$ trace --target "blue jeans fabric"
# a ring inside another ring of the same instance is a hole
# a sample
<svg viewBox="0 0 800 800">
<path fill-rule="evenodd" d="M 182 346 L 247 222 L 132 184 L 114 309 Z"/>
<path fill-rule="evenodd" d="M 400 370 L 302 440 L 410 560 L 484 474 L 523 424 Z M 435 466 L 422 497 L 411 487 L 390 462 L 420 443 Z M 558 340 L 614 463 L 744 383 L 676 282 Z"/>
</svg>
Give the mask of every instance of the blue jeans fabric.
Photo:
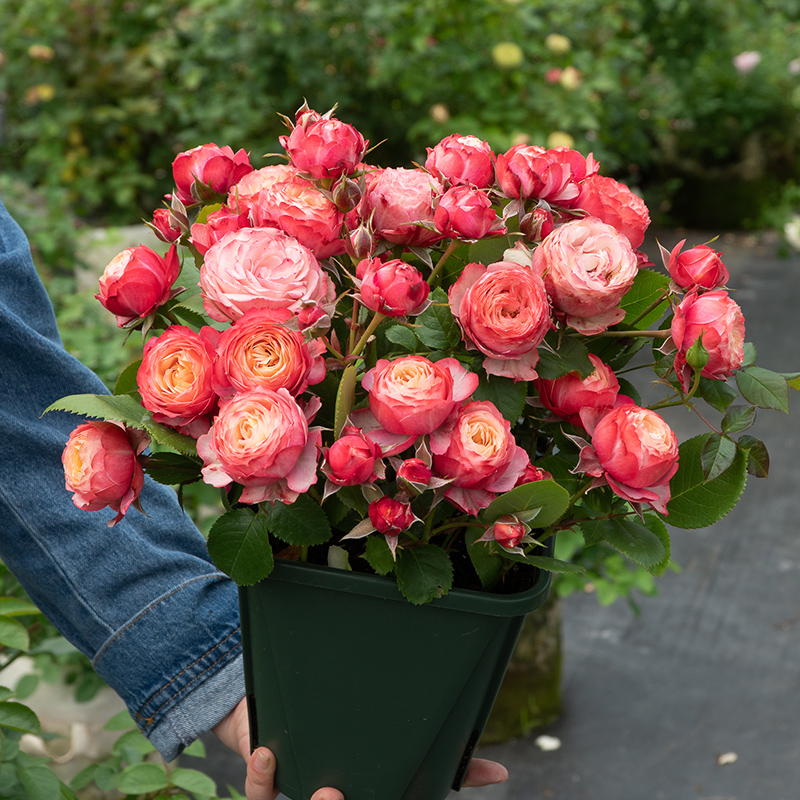
<svg viewBox="0 0 800 800">
<path fill-rule="evenodd" d="M 147 517 L 133 509 L 111 530 L 106 525 L 115 513 L 107 509 L 92 512 L 76 509 L 66 488 L 60 457 L 69 433 L 84 420 L 72 414 L 41 412 L 63 395 L 106 392 L 98 378 L 63 349 L 50 301 L 36 273 L 25 236 L 0 201 L 0 556 L 42 611 L 73 644 L 90 656 L 97 671 L 122 697 L 140 728 L 168 760 L 223 718 L 244 697 L 237 589 L 210 561 L 202 535 L 180 509 L 173 491 L 147 479 L 141 498 Z"/>
</svg>

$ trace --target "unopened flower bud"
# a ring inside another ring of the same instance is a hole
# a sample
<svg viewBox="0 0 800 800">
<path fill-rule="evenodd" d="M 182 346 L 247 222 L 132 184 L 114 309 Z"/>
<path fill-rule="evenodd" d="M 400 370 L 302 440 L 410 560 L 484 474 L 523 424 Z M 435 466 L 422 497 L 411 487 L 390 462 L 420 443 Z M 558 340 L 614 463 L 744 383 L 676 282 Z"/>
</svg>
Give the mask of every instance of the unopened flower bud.
<svg viewBox="0 0 800 800">
<path fill-rule="evenodd" d="M 525 524 L 512 515 L 503 515 L 497 519 L 492 529 L 493 536 L 496 542 L 505 548 L 516 548 L 529 529 Z"/>
<path fill-rule="evenodd" d="M 345 239 L 346 250 L 349 256 L 357 261 L 371 258 L 376 246 L 376 238 L 374 233 L 368 223 L 363 223 L 348 234 Z"/>
<path fill-rule="evenodd" d="M 390 536 L 396 536 L 408 529 L 416 519 L 410 505 L 384 495 L 378 500 L 370 503 L 368 511 L 370 521 L 378 533 Z"/>
<path fill-rule="evenodd" d="M 703 370 L 709 362 L 709 354 L 702 343 L 703 334 L 701 332 L 695 342 L 686 352 L 686 362 L 694 371 L 698 372 Z"/>
<path fill-rule="evenodd" d="M 418 458 L 411 458 L 404 460 L 397 471 L 397 478 L 399 483 L 401 482 L 416 493 L 420 492 L 427 488 L 431 482 L 432 474 L 430 467 Z"/>
<path fill-rule="evenodd" d="M 346 213 L 354 209 L 360 201 L 363 193 L 362 189 L 357 182 L 345 176 L 343 176 L 333 188 L 332 193 L 333 201 L 339 210 Z"/>
<path fill-rule="evenodd" d="M 537 207 L 533 211 L 526 214 L 520 219 L 520 230 L 531 242 L 541 242 L 554 228 L 554 220 L 551 212 L 543 207 Z"/>
</svg>

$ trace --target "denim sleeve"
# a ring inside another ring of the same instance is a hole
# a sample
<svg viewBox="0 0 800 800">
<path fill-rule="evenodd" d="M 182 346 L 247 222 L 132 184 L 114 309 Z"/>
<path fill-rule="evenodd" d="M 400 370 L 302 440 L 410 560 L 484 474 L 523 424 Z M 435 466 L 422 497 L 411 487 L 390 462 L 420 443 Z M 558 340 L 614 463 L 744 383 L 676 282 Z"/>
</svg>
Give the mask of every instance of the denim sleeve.
<svg viewBox="0 0 800 800">
<path fill-rule="evenodd" d="M 98 673 L 122 697 L 140 728 L 168 760 L 223 718 L 244 697 L 237 589 L 209 560 L 204 539 L 180 509 L 173 491 L 148 480 L 140 498 L 147 517 L 132 509 L 116 527 L 108 529 L 109 509 L 92 512 L 76 509 L 66 488 L 60 457 L 68 435 L 82 420 L 71 414 L 41 412 L 56 399 L 68 394 L 105 392 L 101 381 L 63 349 L 49 299 L 36 273 L 25 236 L 0 203 L 0 556 L 42 611 L 68 639 L 91 658 Z"/>
</svg>

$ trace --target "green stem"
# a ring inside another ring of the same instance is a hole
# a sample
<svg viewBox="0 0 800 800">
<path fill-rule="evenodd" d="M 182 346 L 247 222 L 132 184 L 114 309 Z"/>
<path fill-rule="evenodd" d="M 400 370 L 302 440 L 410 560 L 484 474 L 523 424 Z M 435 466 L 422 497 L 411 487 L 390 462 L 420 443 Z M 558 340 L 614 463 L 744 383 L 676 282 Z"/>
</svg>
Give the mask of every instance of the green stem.
<svg viewBox="0 0 800 800">
<path fill-rule="evenodd" d="M 666 330 L 650 330 L 646 331 L 630 330 L 625 331 L 606 331 L 600 335 L 607 337 L 625 338 L 638 337 L 643 337 L 657 339 L 666 339 L 670 337 L 672 331 Z"/>
<path fill-rule="evenodd" d="M 307 562 L 308 554 L 308 549 L 309 549 L 308 545 L 305 545 L 301 546 L 301 552 L 300 559 L 301 557 L 301 562 L 305 563 Z"/>
<path fill-rule="evenodd" d="M 630 324 L 634 326 L 652 311 L 654 310 L 667 299 L 667 294 L 663 293 L 657 300 L 652 303 L 634 319 Z"/>
<path fill-rule="evenodd" d="M 380 323 L 385 319 L 385 315 L 381 314 L 380 312 L 376 312 L 375 315 L 364 332 L 361 338 L 353 348 L 350 353 L 351 356 L 357 356 L 361 354 L 369 339 L 377 328 Z"/>
<path fill-rule="evenodd" d="M 429 286 L 433 287 L 439 273 L 452 254 L 462 243 L 458 240 L 452 240 L 433 269 L 428 279 Z"/>
</svg>

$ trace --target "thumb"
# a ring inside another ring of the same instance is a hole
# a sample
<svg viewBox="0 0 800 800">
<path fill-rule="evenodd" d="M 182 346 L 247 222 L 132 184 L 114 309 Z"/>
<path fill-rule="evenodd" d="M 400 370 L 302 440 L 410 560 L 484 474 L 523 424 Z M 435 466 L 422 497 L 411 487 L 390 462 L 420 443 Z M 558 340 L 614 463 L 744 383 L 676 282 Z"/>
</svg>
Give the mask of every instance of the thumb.
<svg viewBox="0 0 800 800">
<path fill-rule="evenodd" d="M 274 787 L 274 780 L 276 765 L 276 760 L 272 752 L 264 747 L 259 747 L 248 758 L 245 788 L 247 800 L 274 800 L 278 793 Z"/>
</svg>

